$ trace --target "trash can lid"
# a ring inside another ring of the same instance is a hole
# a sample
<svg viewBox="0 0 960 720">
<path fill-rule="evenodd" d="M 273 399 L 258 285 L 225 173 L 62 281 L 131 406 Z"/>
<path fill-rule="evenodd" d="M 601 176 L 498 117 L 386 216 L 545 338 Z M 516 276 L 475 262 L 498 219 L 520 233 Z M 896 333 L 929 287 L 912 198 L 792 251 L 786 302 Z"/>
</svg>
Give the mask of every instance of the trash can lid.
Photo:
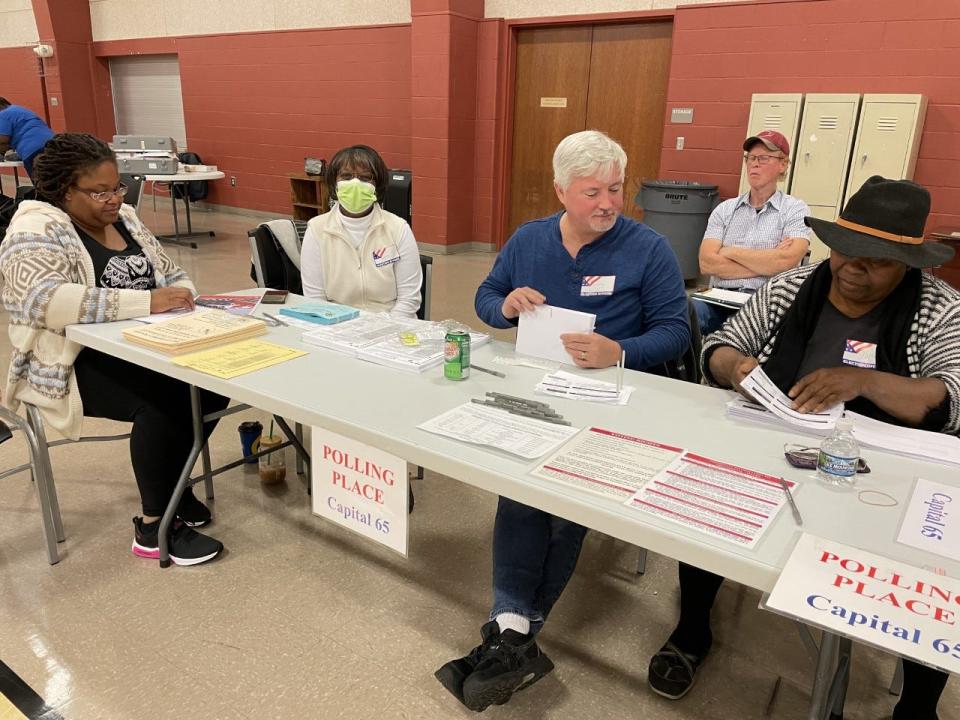
<svg viewBox="0 0 960 720">
<path fill-rule="evenodd" d="M 642 187 L 646 187 L 673 190 L 697 190 L 716 191 L 719 185 L 701 183 L 693 181 L 662 179 L 656 179 L 654 180 L 646 180 L 642 182 Z"/>
</svg>

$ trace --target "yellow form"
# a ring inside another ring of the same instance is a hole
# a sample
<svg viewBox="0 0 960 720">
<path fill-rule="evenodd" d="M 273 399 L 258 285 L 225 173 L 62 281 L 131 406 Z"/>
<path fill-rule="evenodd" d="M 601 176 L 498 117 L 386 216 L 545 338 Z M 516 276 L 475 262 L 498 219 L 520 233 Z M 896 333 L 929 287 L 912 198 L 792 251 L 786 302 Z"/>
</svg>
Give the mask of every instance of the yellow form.
<svg viewBox="0 0 960 720">
<path fill-rule="evenodd" d="M 185 355 L 172 359 L 174 364 L 191 368 L 224 379 L 230 379 L 308 354 L 303 351 L 258 340 L 246 340 L 212 349 Z"/>
</svg>

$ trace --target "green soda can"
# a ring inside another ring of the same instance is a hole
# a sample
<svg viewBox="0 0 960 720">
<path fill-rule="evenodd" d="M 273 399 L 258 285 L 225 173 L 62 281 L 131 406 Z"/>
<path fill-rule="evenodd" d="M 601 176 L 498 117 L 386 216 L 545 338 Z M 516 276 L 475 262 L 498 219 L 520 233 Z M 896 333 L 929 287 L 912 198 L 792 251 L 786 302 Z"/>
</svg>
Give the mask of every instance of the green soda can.
<svg viewBox="0 0 960 720">
<path fill-rule="evenodd" d="M 445 336 L 444 353 L 444 378 L 455 380 L 463 380 L 468 378 L 470 373 L 470 348 L 471 340 L 468 328 L 459 325 L 449 328 Z"/>
</svg>

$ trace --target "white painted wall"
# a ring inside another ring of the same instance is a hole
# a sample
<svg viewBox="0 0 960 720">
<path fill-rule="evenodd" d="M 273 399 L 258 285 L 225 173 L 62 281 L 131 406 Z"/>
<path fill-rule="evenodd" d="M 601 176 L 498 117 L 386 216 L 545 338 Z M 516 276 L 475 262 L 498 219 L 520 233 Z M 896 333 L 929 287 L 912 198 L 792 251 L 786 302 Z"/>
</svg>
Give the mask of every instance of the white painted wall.
<svg viewBox="0 0 960 720">
<path fill-rule="evenodd" d="M 16 47 L 38 43 L 38 32 L 32 7 L 31 0 L 0 0 L 0 47 Z"/>
<path fill-rule="evenodd" d="M 411 21 L 409 0 L 249 0 L 100 0 L 90 0 L 93 40 L 105 40 L 241 32 L 404 23 Z"/>
</svg>

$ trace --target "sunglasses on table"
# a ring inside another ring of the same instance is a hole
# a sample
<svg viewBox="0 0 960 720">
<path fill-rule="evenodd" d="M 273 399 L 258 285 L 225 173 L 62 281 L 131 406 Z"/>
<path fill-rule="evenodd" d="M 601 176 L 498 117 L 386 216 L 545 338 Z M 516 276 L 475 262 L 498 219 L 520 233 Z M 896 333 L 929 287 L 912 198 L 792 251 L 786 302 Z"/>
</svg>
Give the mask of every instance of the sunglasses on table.
<svg viewBox="0 0 960 720">
<path fill-rule="evenodd" d="M 808 447 L 797 444 L 786 443 L 783 447 L 784 456 L 791 466 L 804 469 L 816 469 L 819 452 L 819 448 L 813 447 Z M 871 472 L 870 468 L 863 458 L 859 458 L 857 466 L 857 473 L 866 474 Z"/>
</svg>

